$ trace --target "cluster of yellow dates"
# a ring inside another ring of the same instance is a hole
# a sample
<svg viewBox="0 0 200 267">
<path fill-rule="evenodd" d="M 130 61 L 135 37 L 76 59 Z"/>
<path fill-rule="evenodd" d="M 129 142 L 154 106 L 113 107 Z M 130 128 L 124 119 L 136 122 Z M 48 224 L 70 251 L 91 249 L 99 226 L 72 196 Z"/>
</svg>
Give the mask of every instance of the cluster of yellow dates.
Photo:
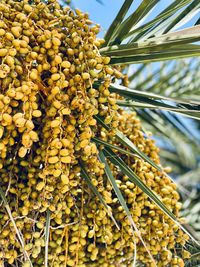
<svg viewBox="0 0 200 267">
<path fill-rule="evenodd" d="M 40 267 L 44 266 L 45 252 L 45 237 L 47 212 L 51 213 L 50 218 L 48 253 L 48 266 L 59 267 L 73 266 L 80 267 L 114 267 L 131 266 L 136 248 L 137 259 L 147 266 L 169 266 L 180 267 L 184 266 L 183 258 L 190 257 L 183 247 L 188 238 L 157 206 L 153 204 L 143 192 L 114 166 L 109 162 L 117 183 L 128 205 L 134 221 L 155 261 L 150 258 L 139 237 L 133 233 L 125 212 L 120 205 L 111 185 L 105 175 L 105 166 L 99 159 L 98 155 L 100 148 L 90 138 L 97 137 L 119 146 L 114 137 L 114 132 L 117 127 L 139 148 L 159 164 L 158 151 L 152 140 L 144 138 L 139 121 L 134 113 L 128 114 L 116 105 L 116 95 L 110 93 L 109 86 L 112 79 L 122 78 L 121 72 L 109 66 L 110 58 L 101 56 L 98 49 L 104 41 L 96 38 L 99 28 L 90 21 L 87 14 L 81 13 L 78 9 L 74 12 L 68 7 L 62 8 L 57 1 L 51 0 L 45 2 L 38 0 L 31 1 L 1 0 L 0 5 L 0 186 L 4 192 L 11 212 L 11 216 L 7 212 L 2 200 L 0 214 L 0 267 L 15 266 L 29 267 L 29 266 Z M 166 177 L 148 164 L 136 157 L 124 155 L 116 152 L 138 175 L 144 182 L 160 196 L 169 209 L 177 215 L 180 208 L 179 197 L 174 184 Z M 110 207 L 113 215 L 120 227 L 119 231 L 97 197 L 92 194 L 81 174 L 80 161 L 84 164 L 93 184 Z M 98 114 L 103 117 L 105 122 L 113 129 L 109 132 L 98 125 L 94 117 Z M 14 219 L 17 228 L 23 238 L 24 250 L 20 244 L 11 217 Z M 93 85 L 98 80 L 102 82 L 96 90 Z M 176 253 L 176 246 L 180 247 Z M 25 256 L 29 255 L 30 261 Z"/>
</svg>

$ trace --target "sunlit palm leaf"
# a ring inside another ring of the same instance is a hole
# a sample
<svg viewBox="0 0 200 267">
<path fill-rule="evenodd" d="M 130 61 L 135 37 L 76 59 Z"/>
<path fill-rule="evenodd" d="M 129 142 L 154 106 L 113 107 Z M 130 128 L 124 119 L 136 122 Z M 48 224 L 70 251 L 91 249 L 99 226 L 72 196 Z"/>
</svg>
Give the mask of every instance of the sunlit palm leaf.
<svg viewBox="0 0 200 267">
<path fill-rule="evenodd" d="M 131 5 L 131 1 L 125 1 L 124 5 L 113 22 L 106 36 L 106 41 L 103 48 L 101 49 L 101 53 L 105 55 L 111 56 L 111 64 L 148 63 L 146 62 L 161 61 L 171 59 L 185 58 L 200 55 L 200 46 L 192 44 L 200 40 L 199 29 L 198 25 L 190 28 L 168 33 L 171 30 L 180 26 L 180 23 L 184 24 L 195 16 L 200 5 L 197 0 L 176 0 L 156 16 L 156 18 L 152 19 L 146 23 L 138 27 L 137 24 L 145 17 L 149 14 L 152 9 L 158 5 L 162 1 L 156 0 L 143 0 L 138 7 L 129 17 L 124 20 L 125 15 Z"/>
<path fill-rule="evenodd" d="M 125 1 L 116 17 L 110 26 L 104 38 L 105 40 L 104 46 L 105 46 L 110 43 L 110 41 L 115 32 L 117 31 L 126 14 L 129 9 L 131 5 L 134 0 L 125 0 Z"/>
<path fill-rule="evenodd" d="M 124 38 L 124 36 L 128 35 L 129 31 L 142 19 L 151 11 L 160 0 L 150 0 L 152 1 L 147 0 L 143 0 L 135 12 L 134 12 L 122 23 L 114 37 L 116 38 L 112 41 L 112 44 L 120 44 L 121 42 Z"/>
<path fill-rule="evenodd" d="M 111 46 L 104 47 L 100 50 L 102 54 L 110 56 L 113 58 L 119 58 L 123 56 L 130 56 L 135 55 L 150 54 L 162 51 L 169 51 L 171 48 L 172 52 L 174 47 L 178 49 L 185 50 L 194 49 L 198 50 L 200 46 L 198 45 L 192 45 L 186 46 L 186 44 L 196 42 L 200 40 L 200 33 L 199 35 L 200 26 L 198 25 L 190 28 L 189 28 L 172 33 L 165 34 L 158 37 L 151 38 L 144 41 L 140 41 L 128 44 L 115 45 Z"/>
<path fill-rule="evenodd" d="M 190 20 L 199 10 L 200 6 L 199 0 L 195 0 L 179 14 L 177 16 L 167 27 L 164 32 L 165 33 L 166 33 L 177 27 L 180 27 L 180 24 L 183 24 Z"/>
<path fill-rule="evenodd" d="M 142 36 L 149 32 L 150 32 L 151 35 L 153 35 L 153 30 L 155 33 L 155 29 L 162 26 L 163 29 L 163 25 L 166 21 L 167 20 L 175 15 L 177 11 L 181 10 L 182 8 L 186 6 L 186 9 L 188 4 L 194 2 L 191 0 L 175 0 L 174 2 L 167 7 L 159 14 L 153 19 L 139 27 L 138 27 L 131 31 L 127 34 L 126 25 L 126 23 L 124 23 L 122 31 L 122 33 L 124 29 L 124 33 L 122 37 L 121 36 L 121 41 L 126 38 L 129 37 L 133 36 L 137 33 L 141 34 L 136 38 L 136 40 L 141 39 Z M 144 9 L 146 9 L 146 6 L 144 6 Z M 127 22 L 129 19 L 128 17 Z M 163 0 L 161 0 L 162 3 Z M 156 2 L 159 3 L 159 1 Z M 153 1 L 148 1 L 151 2 Z"/>
<path fill-rule="evenodd" d="M 167 110 L 173 112 L 177 112 L 189 117 L 194 118 L 199 120 L 200 118 L 200 102 L 196 101 L 186 100 L 187 99 L 175 98 L 167 97 L 148 92 L 143 92 L 138 90 L 130 89 L 126 87 L 114 84 L 110 84 L 110 91 L 118 94 L 132 101 L 118 101 L 118 104 L 122 106 L 129 107 L 151 108 L 152 109 L 162 109 Z M 168 102 L 163 102 L 163 101 L 167 101 Z M 172 104 L 167 104 L 170 103 Z"/>
<path fill-rule="evenodd" d="M 144 25 L 143 24 L 143 28 L 138 28 L 137 32 L 139 32 L 135 37 L 135 32 L 134 35 L 130 31 L 129 36 L 133 35 L 132 39 L 131 37 L 131 42 L 134 42 L 140 39 L 146 39 L 153 36 L 158 36 L 165 32 L 165 30 L 171 22 L 172 24 L 175 19 L 176 21 L 177 16 L 183 11 L 183 7 L 187 8 L 187 5 L 193 1 L 191 0 L 185 0 L 179 1 L 175 1 L 166 8 L 159 14 L 155 17 L 157 18 L 151 20 Z M 194 15 L 195 15 L 195 11 L 192 17 L 192 14 L 191 16 L 191 20 Z"/>
<path fill-rule="evenodd" d="M 132 103 L 129 100 L 128 106 L 134 108 L 145 123 L 145 127 L 154 133 L 154 135 L 160 137 L 164 144 L 167 138 L 168 142 L 172 143 L 175 150 L 170 150 L 164 151 L 165 147 L 163 145 L 161 152 L 161 156 L 165 158 L 172 166 L 175 171 L 179 165 L 181 173 L 185 170 L 185 167 L 195 168 L 197 161 L 197 157 L 199 153 L 198 147 L 200 139 L 197 138 L 197 130 L 194 129 L 194 126 L 191 127 L 191 121 L 184 120 L 178 115 L 174 113 L 172 114 L 166 111 L 169 107 L 159 107 L 148 104 L 137 102 Z M 167 62 L 167 64 L 161 64 L 154 69 L 154 64 L 138 66 L 139 73 L 134 78 L 134 82 L 131 82 L 129 87 L 139 92 L 141 89 L 150 93 L 155 93 L 158 95 L 163 95 L 178 99 L 194 100 L 196 104 L 199 100 L 198 96 L 200 79 L 199 70 L 199 61 L 197 58 L 196 60 Z M 137 73 L 137 68 L 135 72 L 131 67 L 128 72 L 131 78 L 132 73 Z M 123 105 L 123 101 L 119 101 L 119 105 Z M 198 116 L 199 110 L 197 109 L 196 115 Z M 181 108 L 186 108 L 182 104 Z M 139 107 L 144 107 L 148 107 L 142 109 Z"/>
</svg>

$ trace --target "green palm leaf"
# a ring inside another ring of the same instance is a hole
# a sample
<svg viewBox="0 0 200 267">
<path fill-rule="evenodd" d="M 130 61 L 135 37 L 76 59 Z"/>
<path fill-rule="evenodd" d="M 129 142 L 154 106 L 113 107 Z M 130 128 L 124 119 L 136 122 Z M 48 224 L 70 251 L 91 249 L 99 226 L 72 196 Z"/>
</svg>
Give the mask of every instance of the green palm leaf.
<svg viewBox="0 0 200 267">
<path fill-rule="evenodd" d="M 129 149 L 131 151 L 136 154 L 140 157 L 145 161 L 152 165 L 153 167 L 162 172 L 162 170 L 160 166 L 159 166 L 152 160 L 136 147 L 123 133 L 117 130 L 115 135 L 119 142 Z M 95 116 L 96 119 L 104 128 L 108 130 L 110 129 L 108 125 L 106 125 L 101 117 L 97 116 Z"/>
<path fill-rule="evenodd" d="M 124 38 L 124 36 L 128 35 L 129 31 L 142 19 L 151 11 L 160 0 L 143 0 L 139 6 L 136 10 L 136 11 L 131 14 L 121 25 L 118 31 L 115 35 L 115 38 L 112 43 L 114 44 L 121 43 L 121 42 Z"/>
<path fill-rule="evenodd" d="M 124 20 L 126 14 L 131 5 L 131 1 L 126 1 L 122 7 L 116 18 L 111 25 L 105 37 L 106 41 L 101 50 L 101 53 L 111 57 L 111 64 L 120 64 L 143 63 L 190 57 L 196 56 L 200 56 L 200 46 L 192 44 L 200 40 L 199 29 L 198 25 L 175 32 L 168 32 L 191 20 L 195 16 L 200 4 L 197 0 L 177 0 L 168 6 L 153 19 L 142 25 L 138 26 L 142 19 L 147 17 L 151 10 L 163 1 L 155 0 L 143 0 L 138 7 L 129 17 Z"/>
<path fill-rule="evenodd" d="M 97 144 L 99 145 L 103 145 L 105 146 L 121 152 L 127 155 L 134 157 L 138 157 L 139 156 L 135 153 L 133 153 L 118 146 L 113 145 L 105 141 L 95 137 L 93 137 L 92 140 L 93 141 Z"/>
<path fill-rule="evenodd" d="M 167 27 L 164 32 L 165 33 L 169 32 L 170 31 L 179 25 L 181 24 L 179 23 L 184 23 L 191 19 L 196 13 L 198 10 L 200 6 L 199 0 L 195 0 L 189 5 L 179 14 L 176 17 Z"/>
<path fill-rule="evenodd" d="M 193 128 L 189 127 L 179 115 L 189 112 L 188 108 L 192 108 L 194 113 L 189 115 L 190 118 L 197 119 L 194 125 L 198 125 L 199 113 L 198 103 L 199 85 L 200 81 L 198 73 L 199 73 L 198 67 L 199 63 L 198 59 L 186 61 L 180 61 L 168 62 L 154 68 L 154 64 L 148 64 L 140 66 L 133 72 L 131 66 L 129 72 L 130 78 L 135 72 L 134 83 L 130 82 L 129 89 L 140 93 L 140 88 L 144 89 L 141 93 L 146 92 L 150 94 L 154 94 L 167 97 L 185 101 L 192 103 L 192 105 L 180 104 L 176 105 L 172 105 L 173 101 L 167 101 L 163 100 L 154 99 L 157 103 L 142 101 L 138 102 L 138 99 L 134 101 L 128 100 L 118 101 L 118 105 L 130 108 L 136 110 L 143 122 L 145 127 L 165 143 L 169 143 L 173 146 L 173 150 L 162 147 L 160 154 L 165 164 L 170 164 L 177 174 L 177 171 L 181 173 L 188 168 L 195 168 L 197 165 L 197 158 L 199 154 L 199 142 Z M 168 111 L 173 112 L 173 113 L 166 112 Z M 163 101 L 166 105 L 163 105 Z M 186 113 L 184 116 L 188 116 Z M 137 75 L 137 70 L 139 71 Z"/>
<path fill-rule="evenodd" d="M 133 101 L 129 102 L 131 101 L 118 101 L 118 104 L 122 106 L 146 108 L 160 109 L 164 109 L 169 111 L 181 113 L 181 114 L 192 118 L 199 119 L 200 119 L 200 114 L 199 110 L 200 106 L 200 102 L 198 101 L 193 101 L 184 99 L 167 97 L 148 92 L 143 92 L 138 90 L 132 89 L 127 88 L 123 86 L 112 84 L 110 86 L 110 91 L 118 94 L 122 96 L 131 100 Z M 163 100 L 172 102 L 173 104 L 174 105 L 164 103 L 162 102 Z M 184 108 L 181 107 L 183 106 Z"/>
<path fill-rule="evenodd" d="M 182 12 L 183 7 L 187 8 L 187 5 L 193 1 L 191 0 L 183 0 L 181 1 L 175 1 L 166 8 L 159 14 L 157 15 L 155 19 L 150 20 L 150 22 L 148 22 L 141 27 L 132 32 L 130 32 L 128 36 L 132 36 L 131 41 L 133 42 L 142 38 L 146 39 L 155 35 L 159 35 L 163 33 L 164 32 L 166 27 L 175 20 L 176 20 L 177 15 L 175 14 Z M 135 36 L 135 33 L 139 34 Z"/>
<path fill-rule="evenodd" d="M 105 46 L 111 42 L 109 41 L 113 38 L 112 37 L 114 34 L 118 29 L 125 16 L 131 5 L 134 0 L 125 0 L 125 1 L 116 17 L 110 26 L 104 38 L 105 40 L 104 46 Z"/>
</svg>

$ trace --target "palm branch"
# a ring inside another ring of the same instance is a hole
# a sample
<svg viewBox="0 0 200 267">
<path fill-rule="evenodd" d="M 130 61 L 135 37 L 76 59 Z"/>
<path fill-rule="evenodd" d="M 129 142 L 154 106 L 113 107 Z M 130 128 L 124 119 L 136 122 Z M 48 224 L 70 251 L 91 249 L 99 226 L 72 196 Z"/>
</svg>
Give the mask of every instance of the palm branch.
<svg viewBox="0 0 200 267">
<path fill-rule="evenodd" d="M 164 159 L 172 165 L 173 163 L 173 170 L 178 169 L 183 172 L 193 168 L 197 166 L 199 150 L 198 147 L 200 140 L 198 136 L 198 120 L 184 117 L 180 113 L 169 111 L 167 107 L 152 106 L 147 104 L 131 102 L 127 103 L 127 101 L 119 101 L 119 105 L 125 106 L 129 105 L 129 108 L 135 109 L 141 118 L 144 124 L 146 129 L 151 131 L 154 135 L 160 142 L 162 149 L 160 153 L 163 159 Z M 154 66 L 158 64 L 144 64 L 139 67 L 135 66 L 134 69 L 131 65 L 127 70 L 130 82 L 129 87 L 139 91 L 140 88 L 149 93 L 153 93 L 167 97 L 171 96 L 177 98 L 182 98 L 193 101 L 193 100 L 198 99 L 198 94 L 195 99 L 195 92 L 198 92 L 198 65 L 199 61 L 198 58 L 195 60 L 189 60 L 171 61 Z M 198 115 L 198 106 L 196 106 L 197 110 Z"/>
</svg>

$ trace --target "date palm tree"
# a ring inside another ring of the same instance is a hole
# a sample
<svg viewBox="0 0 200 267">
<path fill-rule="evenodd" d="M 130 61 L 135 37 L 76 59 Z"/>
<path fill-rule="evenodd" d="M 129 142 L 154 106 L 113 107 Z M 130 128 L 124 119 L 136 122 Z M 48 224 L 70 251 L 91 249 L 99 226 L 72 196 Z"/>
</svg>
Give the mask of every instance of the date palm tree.
<svg viewBox="0 0 200 267">
<path fill-rule="evenodd" d="M 109 64 L 123 72 L 121 83 L 113 81 L 109 85 L 109 92 L 118 95 L 117 104 L 128 113 L 135 110 L 138 116 L 143 122 L 144 128 L 152 131 L 154 135 L 160 142 L 162 147 L 161 156 L 164 163 L 173 165 L 175 175 L 181 176 L 188 171 L 198 172 L 199 137 L 192 128 L 187 125 L 188 121 L 193 123 L 195 128 L 199 127 L 200 114 L 199 83 L 198 55 L 200 57 L 200 20 L 193 21 L 200 8 L 199 0 L 175 0 L 160 12 L 152 18 L 152 10 L 166 0 L 141 0 L 139 6 L 130 12 L 134 6 L 134 0 L 125 0 L 118 13 L 105 34 L 105 41 L 98 52 L 103 56 L 112 58 Z M 185 244 L 187 250 L 191 252 L 191 258 L 185 262 L 186 266 L 198 266 L 200 259 L 200 248 L 198 238 L 195 231 L 186 225 L 180 223 L 177 217 L 149 186 L 142 181 L 122 158 L 127 155 L 138 157 L 144 162 L 161 173 L 165 173 L 165 170 L 132 142 L 127 136 L 117 129 L 114 133 L 115 143 L 95 135 L 91 140 L 99 149 L 99 154 L 98 158 L 105 168 L 105 179 L 110 182 L 115 194 L 115 201 L 119 202 L 123 209 L 126 216 L 143 242 L 142 238 L 133 221 L 129 203 L 127 203 L 115 179 L 115 173 L 119 170 L 120 176 L 125 176 L 141 190 L 166 215 L 178 225 L 191 239 Z M 113 222 L 118 225 L 111 213 L 102 193 L 95 185 L 90 177 L 86 164 L 80 160 L 80 174 L 85 183 L 109 214 Z M 24 249 L 23 239 L 11 212 L 5 190 L 0 187 L 0 195 L 9 218 L 12 223 L 22 246 L 22 253 Z M 46 214 L 44 256 L 44 267 L 48 266 L 48 255 L 51 224 L 51 211 L 47 210 Z M 184 202 L 184 216 L 190 216 L 188 209 L 190 203 L 197 219 L 199 210 L 196 206 L 198 198 L 198 193 L 195 194 L 195 198 L 191 195 L 189 187 L 185 189 L 181 187 L 185 199 L 191 197 L 191 203 Z M 93 116 L 102 130 L 108 131 L 112 129 L 103 116 L 97 114 Z M 98 89 L 101 85 L 102 79 L 94 80 L 93 88 Z M 135 261 L 136 254 L 132 256 L 135 266 L 143 266 L 140 261 Z M 23 266 L 33 266 L 26 250 L 25 251 L 29 265 Z M 194 227 L 198 232 L 197 221 L 193 220 Z M 188 22 L 194 23 L 188 27 Z M 84 80 L 88 79 L 85 73 Z M 185 179 L 180 177 L 180 182 Z M 128 76 L 129 82 L 125 80 Z"/>
</svg>

